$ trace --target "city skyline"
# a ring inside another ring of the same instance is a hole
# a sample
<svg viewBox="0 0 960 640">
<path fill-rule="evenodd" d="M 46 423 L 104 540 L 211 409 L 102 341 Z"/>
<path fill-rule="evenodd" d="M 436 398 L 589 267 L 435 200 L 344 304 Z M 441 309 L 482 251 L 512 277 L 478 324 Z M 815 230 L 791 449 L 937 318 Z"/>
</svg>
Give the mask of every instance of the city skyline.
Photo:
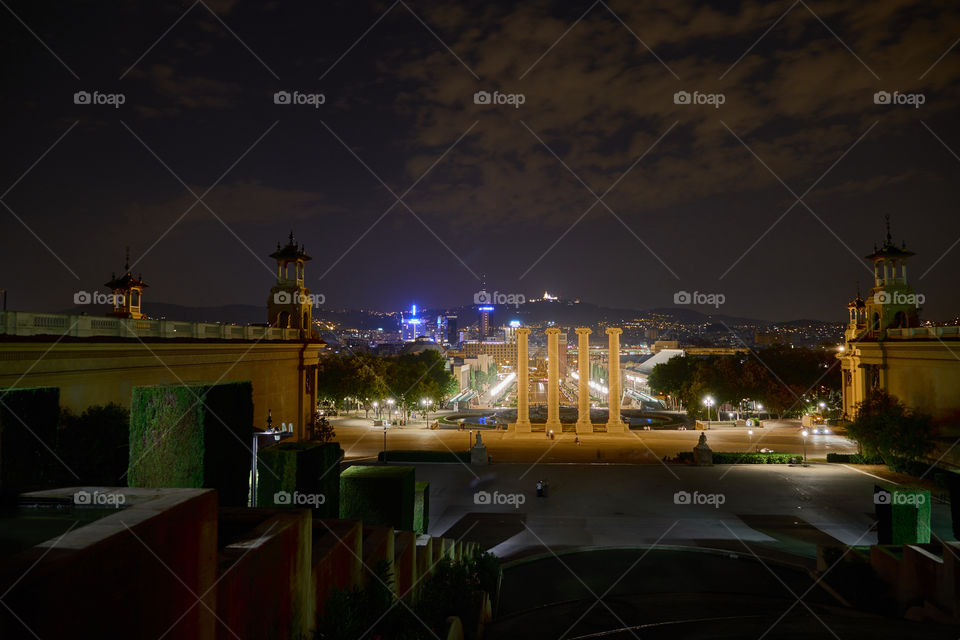
<svg viewBox="0 0 960 640">
<path fill-rule="evenodd" d="M 843 322 L 843 305 L 871 283 L 865 255 L 884 237 L 884 215 L 891 215 L 894 239 L 912 249 L 911 283 L 926 299 L 923 317 L 945 321 L 960 314 L 950 277 L 957 267 L 960 227 L 950 186 L 959 171 L 960 128 L 950 113 L 957 96 L 959 12 L 949 5 L 919 7 L 890 0 L 852 9 L 835 2 L 759 6 L 746 1 L 721 9 L 685 2 L 668 13 L 615 2 L 571 7 L 556 3 L 465 5 L 457 10 L 405 3 L 296 9 L 270 4 L 254 7 L 224 0 L 205 3 L 66 7 L 54 14 L 28 3 L 10 3 L 4 34 L 18 54 L 3 62 L 10 87 L 4 98 L 6 153 L 0 165 L 4 210 L 1 223 L 10 307 L 50 311 L 68 307 L 74 292 L 99 287 L 121 266 L 125 247 L 130 245 L 133 269 L 151 285 L 145 299 L 192 306 L 260 304 L 270 283 L 269 252 L 291 227 L 312 257 L 306 283 L 333 308 L 445 308 L 469 303 L 486 273 L 487 290 L 511 294 L 555 290 L 610 308 L 664 308 L 682 291 L 724 295 L 722 314 L 771 321 L 801 318 Z M 65 20 L 84 25 L 82 30 L 60 29 Z"/>
</svg>

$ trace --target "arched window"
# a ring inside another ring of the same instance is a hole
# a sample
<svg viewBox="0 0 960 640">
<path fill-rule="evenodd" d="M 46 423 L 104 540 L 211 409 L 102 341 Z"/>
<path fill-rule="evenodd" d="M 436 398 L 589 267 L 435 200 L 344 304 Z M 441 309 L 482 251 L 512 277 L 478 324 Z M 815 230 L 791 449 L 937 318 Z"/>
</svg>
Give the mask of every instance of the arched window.
<svg viewBox="0 0 960 640">
<path fill-rule="evenodd" d="M 289 328 L 290 322 L 290 315 L 288 311 L 282 311 L 278 316 L 277 326 L 283 328 Z"/>
<path fill-rule="evenodd" d="M 880 330 L 880 315 L 878 312 L 874 312 L 872 320 L 872 324 L 871 326 L 872 330 Z"/>
</svg>

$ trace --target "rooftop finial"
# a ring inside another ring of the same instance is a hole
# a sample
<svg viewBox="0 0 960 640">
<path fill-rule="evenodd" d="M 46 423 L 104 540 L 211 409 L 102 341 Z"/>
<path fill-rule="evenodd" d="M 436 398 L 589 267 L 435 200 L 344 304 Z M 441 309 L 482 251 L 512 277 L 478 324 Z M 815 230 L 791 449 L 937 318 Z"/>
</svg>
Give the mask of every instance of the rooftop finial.
<svg viewBox="0 0 960 640">
<path fill-rule="evenodd" d="M 125 271 L 129 273 L 130 265 L 130 249 L 128 245 L 126 248 L 125 265 L 124 267 Z"/>
<path fill-rule="evenodd" d="M 292 229 L 291 230 L 289 234 L 289 243 L 290 245 L 294 245 L 294 235 Z"/>
<path fill-rule="evenodd" d="M 886 244 L 891 246 L 892 242 L 891 228 L 890 221 L 890 215 L 886 213 L 885 217 L 886 223 Z"/>
</svg>

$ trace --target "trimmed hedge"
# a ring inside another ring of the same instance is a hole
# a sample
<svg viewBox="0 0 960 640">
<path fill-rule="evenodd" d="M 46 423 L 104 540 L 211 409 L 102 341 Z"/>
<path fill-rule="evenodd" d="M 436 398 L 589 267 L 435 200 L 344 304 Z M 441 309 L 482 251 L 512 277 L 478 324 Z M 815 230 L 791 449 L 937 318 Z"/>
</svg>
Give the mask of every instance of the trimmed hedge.
<svg viewBox="0 0 960 640">
<path fill-rule="evenodd" d="M 392 526 L 401 530 L 414 530 L 414 509 L 415 471 L 413 467 L 403 466 L 388 466 L 354 465 L 345 470 L 340 477 L 340 518 L 359 519 L 366 525 Z"/>
<path fill-rule="evenodd" d="M 470 462 L 470 451 L 455 452 L 445 451 L 425 451 L 413 450 L 405 451 L 401 450 L 395 451 L 387 451 L 387 460 L 390 462 L 426 462 L 449 463 L 463 462 L 469 464 Z M 384 456 L 382 450 L 377 457 L 379 462 L 384 462 Z"/>
<path fill-rule="evenodd" d="M 65 483 L 110 486 L 127 486 L 126 474 L 129 461 L 129 440 L 130 428 L 129 411 L 121 405 L 110 403 L 103 406 L 90 406 L 78 416 L 66 408 L 62 410 L 58 437 L 58 454 L 78 477 L 74 477 L 64 470 L 62 479 Z"/>
<path fill-rule="evenodd" d="M 875 484 L 874 494 L 875 498 L 875 511 L 878 522 L 877 531 L 879 544 L 928 544 L 931 539 L 931 495 L 929 491 L 921 489 L 901 488 L 887 489 Z M 887 496 L 886 500 L 878 500 L 876 496 L 882 493 Z"/>
<path fill-rule="evenodd" d="M 802 462 L 802 456 L 797 454 L 783 453 L 731 452 L 712 452 L 712 464 L 793 464 Z M 677 457 L 682 463 L 693 463 L 693 451 L 685 451 L 679 453 Z"/>
<path fill-rule="evenodd" d="M 59 388 L 54 387 L 0 388 L 0 406 L 0 493 L 5 501 L 12 500 L 21 492 L 55 486 L 60 475 L 68 472 L 54 455 L 57 443 L 57 427 L 60 415 L 59 398 Z"/>
<path fill-rule="evenodd" d="M 339 478 L 338 467 L 344 452 L 337 443 L 301 442 L 280 443 L 258 450 L 257 505 L 261 507 L 288 506 L 300 508 L 313 507 L 316 517 L 335 518 L 339 516 Z M 323 504 L 284 502 L 278 503 L 275 499 L 277 492 L 317 495 L 323 495 Z"/>
<path fill-rule="evenodd" d="M 429 482 L 420 481 L 415 483 L 414 504 L 414 531 L 418 534 L 427 534 L 429 525 Z"/>
<path fill-rule="evenodd" d="M 885 464 L 882 458 L 878 456 L 869 457 L 859 453 L 854 454 L 828 453 L 826 457 L 827 462 L 855 464 Z"/>
<path fill-rule="evenodd" d="M 249 493 L 250 449 L 253 427 L 252 383 L 246 381 L 220 384 L 162 385 L 133 388 L 131 401 L 129 487 L 213 488 L 218 491 L 220 505 L 245 507 Z"/>
</svg>

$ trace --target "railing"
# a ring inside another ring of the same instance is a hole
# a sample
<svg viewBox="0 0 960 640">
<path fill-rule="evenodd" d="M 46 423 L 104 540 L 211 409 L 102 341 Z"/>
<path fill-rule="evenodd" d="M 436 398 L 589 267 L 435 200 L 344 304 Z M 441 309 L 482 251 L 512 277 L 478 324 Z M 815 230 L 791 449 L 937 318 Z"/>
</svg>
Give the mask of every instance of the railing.
<svg viewBox="0 0 960 640">
<path fill-rule="evenodd" d="M 168 320 L 136 320 L 132 319 L 10 311 L 0 312 L 0 335 L 23 336 L 70 336 L 75 337 L 166 338 L 170 339 L 181 338 L 244 340 L 300 340 L 300 331 L 296 329 L 216 323 L 196 323 Z"/>
<path fill-rule="evenodd" d="M 956 338 L 960 336 L 960 326 L 937 326 L 935 327 L 921 327 L 895 328 L 887 329 L 886 334 L 887 338 L 893 340 L 902 340 Z"/>
</svg>

